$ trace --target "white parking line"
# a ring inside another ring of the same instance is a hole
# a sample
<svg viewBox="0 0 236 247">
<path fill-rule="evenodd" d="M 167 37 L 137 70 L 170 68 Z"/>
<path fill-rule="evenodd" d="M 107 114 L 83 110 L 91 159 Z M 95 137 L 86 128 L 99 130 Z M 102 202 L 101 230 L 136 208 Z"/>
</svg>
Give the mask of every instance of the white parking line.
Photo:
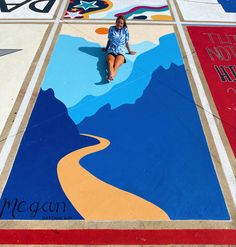
<svg viewBox="0 0 236 247">
<path fill-rule="evenodd" d="M 38 78 L 51 45 L 57 29 L 60 22 L 60 19 L 63 14 L 67 1 L 63 1 L 63 2 L 60 8 L 57 16 L 55 20 L 44 48 L 42 52 L 35 70 L 28 87 L 25 94 L 14 122 L 12 126 L 8 136 L 4 144 L 0 154 L 0 174 L 1 174 L 4 167 L 17 134 L 27 108 Z"/>
<path fill-rule="evenodd" d="M 205 110 L 204 112 L 210 128 L 213 138 L 215 145 L 217 149 L 222 166 L 233 200 L 235 207 L 236 205 L 236 180 L 229 160 L 224 146 L 219 133 L 212 113 L 203 87 L 201 81 L 200 77 L 197 70 L 187 39 L 182 26 L 173 0 L 168 1 L 172 4 L 171 5 L 176 22 L 177 26 L 183 45 L 191 70 L 194 80 L 195 84 L 197 88 L 198 92 L 202 105 Z"/>
</svg>

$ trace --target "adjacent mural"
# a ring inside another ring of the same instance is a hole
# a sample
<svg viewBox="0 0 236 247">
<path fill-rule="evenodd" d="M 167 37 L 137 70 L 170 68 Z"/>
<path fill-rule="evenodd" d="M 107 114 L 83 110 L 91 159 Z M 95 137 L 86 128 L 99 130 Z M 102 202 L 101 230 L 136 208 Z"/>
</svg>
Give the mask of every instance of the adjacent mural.
<svg viewBox="0 0 236 247">
<path fill-rule="evenodd" d="M 0 19 L 29 19 L 34 18 L 39 19 L 52 19 L 54 16 L 57 7 L 60 1 L 61 0 L 25 0 L 27 1 L 20 0 L 22 1 L 16 0 L 1 0 L 0 3 Z"/>
<path fill-rule="evenodd" d="M 132 3 L 127 1 L 109 0 L 99 1 L 95 1 L 87 0 L 89 1 L 75 0 L 71 0 L 65 15 L 65 18 L 74 19 L 78 18 L 93 19 L 101 19 L 99 18 L 108 19 L 113 19 L 120 15 L 124 15 L 126 19 L 138 19 L 143 20 L 147 19 L 156 20 L 172 20 L 169 8 L 166 0 L 161 0 L 157 2 L 156 0 L 149 0 L 145 1 L 145 5 L 141 0 L 133 0 Z"/>
<path fill-rule="evenodd" d="M 228 220 L 229 216 L 211 158 L 191 90 L 174 30 L 173 26 L 141 25 L 129 26 L 131 47 L 138 53 L 133 56 L 126 54 L 127 63 L 122 65 L 113 83 L 107 83 L 105 53 L 100 49 L 106 45 L 108 26 L 75 24 L 64 24 L 62 28 L 25 133 L 22 140 L 10 175 L 0 201 L 0 219 L 40 219 L 120 220 Z"/>
<path fill-rule="evenodd" d="M 236 2 L 233 0 L 218 0 L 218 1 L 222 6 L 224 8 L 225 12 L 234 13 L 236 13 Z"/>
<path fill-rule="evenodd" d="M 178 5 L 181 12 L 184 20 L 201 21 L 214 21 L 235 22 L 236 20 L 236 1 L 234 0 L 177 0 Z"/>
<path fill-rule="evenodd" d="M 0 88 L 0 116 L 0 136 L 17 97 L 25 78 L 28 71 L 31 65 L 42 40 L 47 29 L 49 25 L 45 24 L 0 24 L 0 33 L 3 34 L 5 38 L 0 39 L 0 57 L 1 61 L 0 66 L 0 75 L 1 79 Z M 26 40 L 30 40 L 30 42 L 26 42 Z"/>
<path fill-rule="evenodd" d="M 214 101 L 216 106 L 226 134 L 235 156 L 236 158 L 236 84 L 235 86 L 236 79 L 236 28 L 232 27 L 190 27 L 189 25 L 188 30 L 205 76 Z"/>
</svg>

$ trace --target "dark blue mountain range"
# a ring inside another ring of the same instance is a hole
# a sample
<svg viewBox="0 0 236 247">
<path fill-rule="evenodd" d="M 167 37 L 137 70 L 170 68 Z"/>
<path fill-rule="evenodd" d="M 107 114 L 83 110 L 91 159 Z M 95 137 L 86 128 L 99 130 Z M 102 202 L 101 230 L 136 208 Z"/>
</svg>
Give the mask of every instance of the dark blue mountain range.
<svg viewBox="0 0 236 247">
<path fill-rule="evenodd" d="M 167 70 L 160 66 L 153 74 L 151 81 L 141 97 L 133 104 L 126 104 L 112 110 L 109 105 L 104 106 L 93 116 L 87 118 L 77 126 L 83 132 L 100 136 L 109 139 L 111 143 L 108 148 L 98 153 L 85 157 L 82 161 L 82 165 L 97 177 L 106 182 L 119 188 L 137 195 L 155 204 L 165 210 L 171 219 L 175 220 L 204 219 L 227 220 L 229 216 L 216 175 L 197 111 L 186 74 L 184 66 L 173 65 Z"/>
<path fill-rule="evenodd" d="M 79 148 L 97 143 L 97 141 L 88 137 L 80 136 L 77 127 L 68 115 L 66 107 L 54 97 L 53 90 L 40 91 L 40 92 L 26 130 L 22 139 L 20 147 L 17 155 L 8 181 L 1 198 L 0 205 L 0 217 L 3 219 L 10 219 L 14 218 L 19 219 L 83 219 L 73 207 L 66 197 L 60 186 L 57 175 L 57 164 L 60 159 L 67 154 Z"/>
</svg>

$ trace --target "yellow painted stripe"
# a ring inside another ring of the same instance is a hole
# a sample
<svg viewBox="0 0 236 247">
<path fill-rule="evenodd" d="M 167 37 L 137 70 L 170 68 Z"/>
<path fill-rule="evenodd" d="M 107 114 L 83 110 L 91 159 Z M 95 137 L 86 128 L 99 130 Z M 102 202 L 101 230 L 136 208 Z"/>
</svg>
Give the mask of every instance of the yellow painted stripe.
<svg viewBox="0 0 236 247">
<path fill-rule="evenodd" d="M 171 16 L 167 15 L 153 15 L 151 16 L 152 20 L 167 21 L 172 21 L 173 19 Z"/>
<path fill-rule="evenodd" d="M 85 169 L 79 164 L 80 159 L 89 154 L 105 149 L 110 143 L 108 140 L 100 137 L 89 135 L 85 135 L 95 138 L 101 142 L 95 145 L 83 148 L 72 152 L 61 159 L 58 164 L 57 170 L 60 183 L 66 195 L 76 210 L 87 220 L 169 220 L 168 215 L 161 209 L 155 205 L 135 195 L 117 188 L 104 182 L 97 178 Z"/>
</svg>

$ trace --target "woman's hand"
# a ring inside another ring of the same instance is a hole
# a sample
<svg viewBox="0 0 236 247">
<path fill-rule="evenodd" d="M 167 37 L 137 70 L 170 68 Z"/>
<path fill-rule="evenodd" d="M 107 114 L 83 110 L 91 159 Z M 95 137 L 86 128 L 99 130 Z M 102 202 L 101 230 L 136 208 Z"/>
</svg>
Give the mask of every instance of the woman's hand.
<svg viewBox="0 0 236 247">
<path fill-rule="evenodd" d="M 135 55 L 137 53 L 134 51 L 129 51 L 130 56 L 131 55 Z"/>
</svg>

